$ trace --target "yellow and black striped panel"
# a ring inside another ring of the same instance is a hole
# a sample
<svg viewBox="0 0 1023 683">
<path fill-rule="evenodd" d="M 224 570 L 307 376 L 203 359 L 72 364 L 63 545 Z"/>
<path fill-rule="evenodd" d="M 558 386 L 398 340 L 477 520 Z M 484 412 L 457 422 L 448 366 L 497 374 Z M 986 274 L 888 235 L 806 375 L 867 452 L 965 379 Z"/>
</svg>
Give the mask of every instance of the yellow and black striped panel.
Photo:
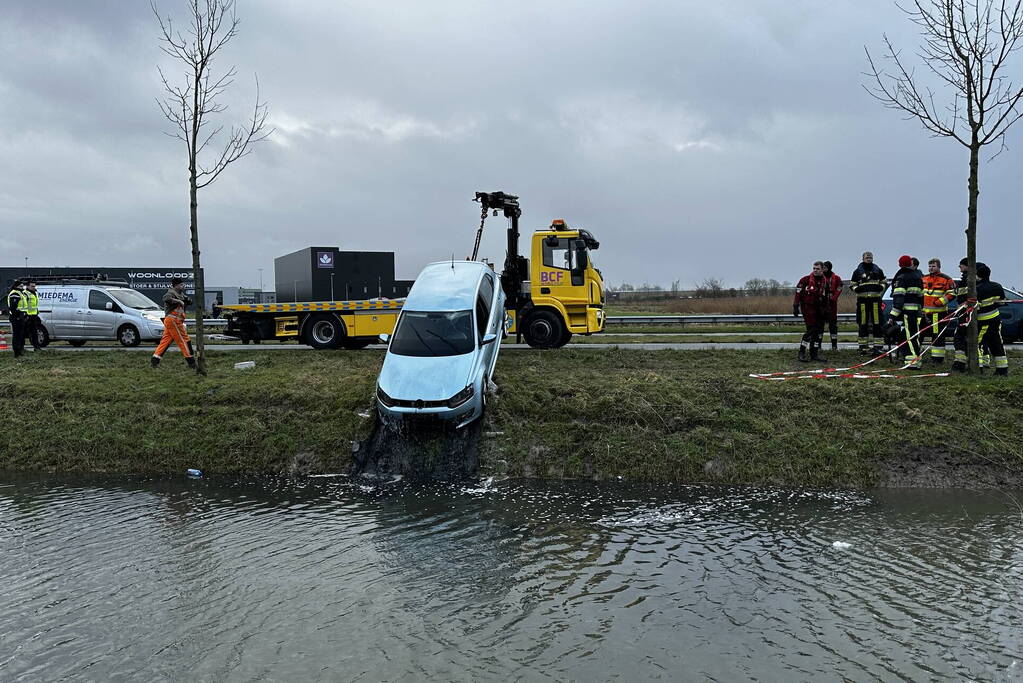
<svg viewBox="0 0 1023 683">
<path fill-rule="evenodd" d="M 220 310 L 225 310 L 254 313 L 286 313 L 332 311 L 347 313 L 383 311 L 399 311 L 403 306 L 405 299 L 393 299 L 395 300 L 377 301 L 364 300 L 352 301 L 280 303 L 270 304 L 245 304 L 220 306 Z"/>
</svg>

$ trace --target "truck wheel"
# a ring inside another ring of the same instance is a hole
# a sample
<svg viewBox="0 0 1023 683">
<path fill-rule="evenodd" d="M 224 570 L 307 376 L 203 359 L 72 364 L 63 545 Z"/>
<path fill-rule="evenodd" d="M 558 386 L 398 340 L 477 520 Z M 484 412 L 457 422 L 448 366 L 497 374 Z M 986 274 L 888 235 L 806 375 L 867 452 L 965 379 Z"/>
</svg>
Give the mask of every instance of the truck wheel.
<svg viewBox="0 0 1023 683">
<path fill-rule="evenodd" d="M 45 347 L 49 345 L 50 341 L 50 337 L 47 329 L 42 325 L 38 325 L 35 331 L 36 340 L 35 341 L 39 347 Z"/>
<path fill-rule="evenodd" d="M 340 348 L 344 336 L 344 325 L 337 317 L 330 315 L 316 315 L 309 320 L 306 335 L 309 345 L 318 350 Z"/>
<path fill-rule="evenodd" d="M 353 338 L 346 338 L 341 339 L 341 347 L 347 350 L 359 350 L 365 348 L 372 343 L 373 339 Z"/>
<path fill-rule="evenodd" d="M 118 328 L 117 337 L 122 346 L 127 347 L 137 347 L 141 342 L 140 334 L 137 328 L 130 324 L 126 324 Z"/>
<path fill-rule="evenodd" d="M 73 340 L 68 340 L 68 343 L 72 346 L 77 348 L 85 345 L 87 340 L 79 339 L 75 339 Z"/>
<path fill-rule="evenodd" d="M 527 344 L 534 348 L 549 349 L 559 347 L 566 331 L 559 315 L 549 310 L 537 310 L 527 319 L 524 335 Z"/>
<path fill-rule="evenodd" d="M 572 339 L 573 333 L 566 329 L 557 347 L 557 349 L 567 344 Z"/>
</svg>

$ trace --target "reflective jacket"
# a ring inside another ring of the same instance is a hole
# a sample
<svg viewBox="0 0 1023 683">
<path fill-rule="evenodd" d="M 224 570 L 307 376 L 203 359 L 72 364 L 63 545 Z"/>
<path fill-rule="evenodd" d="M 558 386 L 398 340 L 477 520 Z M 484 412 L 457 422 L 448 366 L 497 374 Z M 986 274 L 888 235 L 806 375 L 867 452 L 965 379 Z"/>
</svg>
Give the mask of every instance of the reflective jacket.
<svg viewBox="0 0 1023 683">
<path fill-rule="evenodd" d="M 22 296 L 24 304 L 24 310 L 28 316 L 37 316 L 39 312 L 38 307 L 38 294 L 27 290 L 22 292 Z"/>
<path fill-rule="evenodd" d="M 875 264 L 867 264 L 861 262 L 852 275 L 850 289 L 860 298 L 880 298 L 885 289 L 886 281 L 883 270 Z"/>
<path fill-rule="evenodd" d="M 948 275 L 940 273 L 924 275 L 922 279 L 924 299 L 923 301 L 924 311 L 928 313 L 942 313 L 947 309 L 948 303 L 956 297 L 957 288 L 956 284 Z"/>
<path fill-rule="evenodd" d="M 923 303 L 923 280 L 918 269 L 911 268 L 901 268 L 896 274 L 892 281 L 893 306 L 891 316 L 897 319 L 901 317 L 903 313 L 915 313 L 921 310 Z"/>
<path fill-rule="evenodd" d="M 19 289 L 13 289 L 8 293 L 6 305 L 10 316 L 19 316 L 24 314 L 26 302 L 23 295 L 23 291 Z"/>
<path fill-rule="evenodd" d="M 978 280 L 977 285 L 977 299 L 978 303 L 977 316 L 978 321 L 985 321 L 998 318 L 1000 314 L 999 307 L 1006 297 L 1002 287 L 999 283 L 988 280 Z"/>
</svg>

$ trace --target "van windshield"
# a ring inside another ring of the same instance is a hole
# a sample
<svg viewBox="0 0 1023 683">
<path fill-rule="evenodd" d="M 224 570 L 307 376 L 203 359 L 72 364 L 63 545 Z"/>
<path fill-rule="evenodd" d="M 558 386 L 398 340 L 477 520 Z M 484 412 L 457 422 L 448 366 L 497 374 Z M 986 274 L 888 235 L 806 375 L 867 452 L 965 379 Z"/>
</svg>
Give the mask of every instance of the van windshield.
<svg viewBox="0 0 1023 683">
<path fill-rule="evenodd" d="M 475 339 L 472 329 L 472 320 L 471 311 L 435 312 L 404 311 L 394 333 L 389 349 L 391 353 L 406 356 L 433 357 L 467 354 L 475 348 Z"/>
<path fill-rule="evenodd" d="M 158 305 L 146 296 L 135 290 L 124 288 L 107 288 L 105 291 L 109 294 L 120 304 L 126 308 L 145 310 L 160 310 Z"/>
</svg>

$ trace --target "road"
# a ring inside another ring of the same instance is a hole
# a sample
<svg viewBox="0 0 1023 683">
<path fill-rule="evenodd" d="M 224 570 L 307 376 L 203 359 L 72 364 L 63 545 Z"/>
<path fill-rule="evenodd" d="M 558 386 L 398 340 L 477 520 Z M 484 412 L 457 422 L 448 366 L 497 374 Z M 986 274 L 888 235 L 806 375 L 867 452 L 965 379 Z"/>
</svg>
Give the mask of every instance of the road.
<svg viewBox="0 0 1023 683">
<path fill-rule="evenodd" d="M 630 350 L 704 350 L 719 349 L 742 350 L 794 350 L 798 347 L 795 342 L 779 343 L 734 343 L 682 342 L 680 343 L 645 343 L 611 344 L 590 343 L 584 344 L 569 344 L 563 348 L 582 350 L 604 350 L 615 347 Z M 308 351 L 313 350 L 309 345 L 290 344 L 262 344 L 258 345 L 224 344 L 207 345 L 207 350 L 212 351 L 238 352 L 283 351 Z M 107 345 L 88 345 L 81 347 L 74 347 L 54 344 L 42 353 L 63 352 L 118 351 L 153 353 L 154 346 L 142 346 L 130 348 Z M 527 344 L 503 344 L 501 349 L 531 349 Z M 856 344 L 843 344 L 839 348 L 843 350 L 856 350 Z M 384 350 L 384 345 L 372 345 L 367 349 Z M 175 349 L 168 353 L 178 353 Z"/>
</svg>

